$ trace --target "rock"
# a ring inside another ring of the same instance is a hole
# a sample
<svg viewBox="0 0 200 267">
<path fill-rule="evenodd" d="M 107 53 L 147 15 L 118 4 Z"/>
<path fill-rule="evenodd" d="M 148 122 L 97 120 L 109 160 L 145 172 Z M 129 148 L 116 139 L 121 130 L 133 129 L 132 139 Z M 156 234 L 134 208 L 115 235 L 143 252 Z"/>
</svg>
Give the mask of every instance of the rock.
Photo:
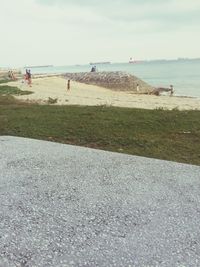
<svg viewBox="0 0 200 267">
<path fill-rule="evenodd" d="M 95 85 L 106 88 L 114 90 L 123 91 L 131 91 L 136 93 L 137 91 L 137 83 L 139 86 L 139 92 L 137 93 L 148 93 L 152 92 L 153 88 L 153 87 L 149 85 L 145 82 L 133 75 L 129 74 L 125 72 L 115 71 L 117 72 L 94 72 L 68 73 L 64 74 L 65 79 L 70 79 L 79 82 L 87 84 Z"/>
</svg>

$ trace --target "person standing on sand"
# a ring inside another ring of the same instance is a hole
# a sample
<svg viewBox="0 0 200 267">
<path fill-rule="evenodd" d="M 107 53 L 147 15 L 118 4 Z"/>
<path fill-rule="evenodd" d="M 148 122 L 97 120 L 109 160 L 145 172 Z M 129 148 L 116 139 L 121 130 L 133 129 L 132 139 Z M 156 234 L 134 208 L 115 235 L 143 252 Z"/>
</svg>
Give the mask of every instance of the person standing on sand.
<svg viewBox="0 0 200 267">
<path fill-rule="evenodd" d="M 26 68 L 26 72 L 24 76 L 24 82 L 27 83 L 28 83 L 28 70 Z"/>
<path fill-rule="evenodd" d="M 68 80 L 67 85 L 67 90 L 70 90 L 70 80 Z"/>
<path fill-rule="evenodd" d="M 28 70 L 26 70 L 27 79 L 28 81 L 28 85 L 31 87 L 32 86 L 31 73 L 30 69 Z"/>
<path fill-rule="evenodd" d="M 136 87 L 137 92 L 139 92 L 139 84 L 137 84 Z"/>
<path fill-rule="evenodd" d="M 171 97 L 174 93 L 174 90 L 173 85 L 170 85 L 170 95 Z"/>
</svg>

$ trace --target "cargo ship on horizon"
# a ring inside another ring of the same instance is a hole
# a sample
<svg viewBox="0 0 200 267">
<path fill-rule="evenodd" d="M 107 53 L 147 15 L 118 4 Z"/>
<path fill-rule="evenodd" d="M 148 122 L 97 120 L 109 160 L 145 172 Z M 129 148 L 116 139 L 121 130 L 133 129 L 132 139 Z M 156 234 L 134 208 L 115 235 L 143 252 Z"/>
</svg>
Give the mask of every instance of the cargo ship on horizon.
<svg viewBox="0 0 200 267">
<path fill-rule="evenodd" d="M 131 57 L 130 56 L 129 62 L 130 64 L 134 64 L 139 63 L 144 61 L 139 60 L 135 60 Z"/>
<path fill-rule="evenodd" d="M 41 66 L 37 65 L 39 66 L 26 66 L 23 68 L 42 68 L 53 67 L 53 65 L 39 65 Z"/>
<path fill-rule="evenodd" d="M 111 64 L 111 62 L 110 62 L 104 61 L 106 62 L 91 62 L 88 64 L 92 65 L 105 64 Z"/>
<path fill-rule="evenodd" d="M 131 57 L 129 61 L 130 65 L 131 64 L 139 63 L 140 61 L 135 60 Z"/>
</svg>

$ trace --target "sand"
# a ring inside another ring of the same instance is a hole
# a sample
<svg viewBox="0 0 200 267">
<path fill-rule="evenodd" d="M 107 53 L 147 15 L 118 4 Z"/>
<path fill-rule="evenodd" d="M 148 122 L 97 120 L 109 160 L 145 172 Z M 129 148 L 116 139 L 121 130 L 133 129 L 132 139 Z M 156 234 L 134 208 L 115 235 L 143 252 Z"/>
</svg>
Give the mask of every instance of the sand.
<svg viewBox="0 0 200 267">
<path fill-rule="evenodd" d="M 49 98 L 57 99 L 57 105 L 86 105 L 93 106 L 102 105 L 122 107 L 136 108 L 151 109 L 157 109 L 161 108 L 166 109 L 193 110 L 197 109 L 200 110 L 200 99 L 187 97 L 165 96 L 144 95 L 140 94 L 134 94 L 130 92 L 124 92 L 115 91 L 108 89 L 92 85 L 89 85 L 71 81 L 71 89 L 67 92 L 67 82 L 64 78 L 60 77 L 44 77 L 42 78 L 33 79 L 32 87 L 28 87 L 26 84 L 19 81 L 8 83 L 13 86 L 16 86 L 22 90 L 30 90 L 34 92 L 34 93 L 30 95 L 19 96 L 16 98 L 32 102 L 36 102 L 42 104 L 47 103 Z"/>
</svg>

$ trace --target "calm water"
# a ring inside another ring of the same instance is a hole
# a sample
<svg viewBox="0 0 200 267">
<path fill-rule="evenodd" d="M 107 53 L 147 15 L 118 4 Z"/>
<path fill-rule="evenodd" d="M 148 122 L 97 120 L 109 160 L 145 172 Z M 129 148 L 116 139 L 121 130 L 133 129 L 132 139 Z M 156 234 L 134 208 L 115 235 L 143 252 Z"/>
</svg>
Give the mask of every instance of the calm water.
<svg viewBox="0 0 200 267">
<path fill-rule="evenodd" d="M 107 64 L 97 65 L 98 71 L 125 71 L 129 73 L 137 76 L 153 86 L 159 87 L 162 86 L 169 87 L 170 83 L 174 85 L 175 95 L 200 97 L 200 60 L 189 60 L 187 61 L 182 61 L 150 62 L 146 62 L 134 64 L 123 63 Z M 91 67 L 90 65 L 77 65 L 75 66 L 67 66 L 40 68 L 32 68 L 31 70 L 33 74 L 40 73 L 54 73 L 77 72 L 86 72 L 90 71 Z"/>
</svg>

